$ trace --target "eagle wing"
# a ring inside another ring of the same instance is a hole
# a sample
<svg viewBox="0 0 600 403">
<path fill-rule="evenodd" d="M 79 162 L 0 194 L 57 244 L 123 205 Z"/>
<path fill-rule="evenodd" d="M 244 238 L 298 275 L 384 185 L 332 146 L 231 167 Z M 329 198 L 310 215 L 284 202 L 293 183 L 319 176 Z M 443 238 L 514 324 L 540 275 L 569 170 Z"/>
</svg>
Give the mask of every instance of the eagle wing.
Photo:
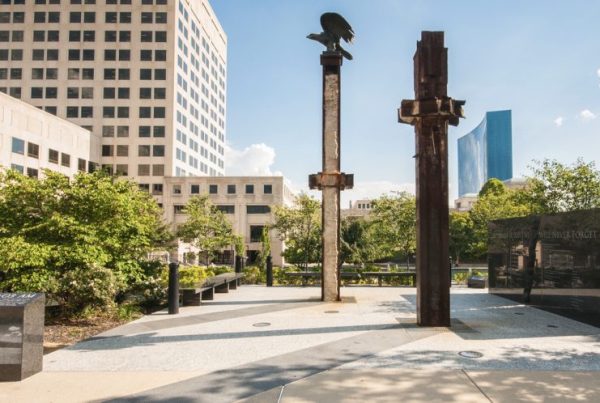
<svg viewBox="0 0 600 403">
<path fill-rule="evenodd" d="M 338 41 L 340 37 L 341 38 L 348 43 L 351 43 L 354 37 L 354 32 L 352 28 L 348 22 L 340 15 L 336 13 L 324 13 L 321 17 L 320 21 L 322 27 L 324 31 L 334 35 Z"/>
</svg>

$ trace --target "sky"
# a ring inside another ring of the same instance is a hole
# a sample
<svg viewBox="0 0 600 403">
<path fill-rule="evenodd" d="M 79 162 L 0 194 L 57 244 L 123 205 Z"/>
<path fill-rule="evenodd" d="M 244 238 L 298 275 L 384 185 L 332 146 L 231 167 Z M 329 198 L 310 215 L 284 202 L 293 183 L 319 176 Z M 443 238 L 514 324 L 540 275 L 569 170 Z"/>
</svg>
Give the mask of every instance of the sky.
<svg viewBox="0 0 600 403">
<path fill-rule="evenodd" d="M 414 1 L 392 0 L 209 0 L 228 37 L 227 88 L 227 175 L 284 175 L 295 192 L 307 190 L 308 175 L 321 170 L 321 70 L 319 56 L 324 48 L 319 43 L 306 39 L 306 34 L 321 32 L 319 17 L 324 12 L 338 12 L 348 20 L 356 33 L 355 43 L 343 46 L 355 57 L 342 65 L 341 144 L 341 171 L 354 174 L 355 188 L 342 194 L 342 206 L 360 198 L 376 198 L 383 193 L 415 190 L 414 127 L 397 123 L 397 110 L 402 99 L 413 99 L 413 57 L 421 31 L 444 31 L 448 57 L 448 96 L 466 101 L 465 114 L 458 127 L 449 128 L 449 192 L 451 200 L 457 197 L 457 139 L 478 126 L 487 111 L 511 109 L 513 124 L 513 177 L 523 177 L 529 174 L 533 161 L 548 158 L 570 165 L 579 157 L 600 167 L 600 2 L 591 1 L 513 0 Z"/>
</svg>

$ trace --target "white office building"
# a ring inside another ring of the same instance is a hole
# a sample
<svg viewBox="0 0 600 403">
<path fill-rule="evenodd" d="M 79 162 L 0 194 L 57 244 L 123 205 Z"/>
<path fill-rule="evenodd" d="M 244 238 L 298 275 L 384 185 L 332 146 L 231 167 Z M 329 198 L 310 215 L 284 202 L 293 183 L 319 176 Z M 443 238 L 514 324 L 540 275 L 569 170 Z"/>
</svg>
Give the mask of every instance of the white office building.
<svg viewBox="0 0 600 403">
<path fill-rule="evenodd" d="M 32 177 L 41 177 L 43 169 L 49 169 L 63 174 L 72 178 L 78 171 L 86 171 L 93 170 L 99 158 L 100 143 L 101 138 L 78 126 L 9 96 L 0 93 L 0 166 L 13 169 Z"/>
<path fill-rule="evenodd" d="M 207 0 L 2 0 L 0 6 L 0 90 L 59 117 L 83 127 L 101 138 L 101 165 L 112 172 L 131 177 L 154 194 L 161 195 L 164 184 L 163 178 L 175 176 L 218 176 L 224 174 L 225 123 L 226 109 L 226 36 Z"/>
</svg>

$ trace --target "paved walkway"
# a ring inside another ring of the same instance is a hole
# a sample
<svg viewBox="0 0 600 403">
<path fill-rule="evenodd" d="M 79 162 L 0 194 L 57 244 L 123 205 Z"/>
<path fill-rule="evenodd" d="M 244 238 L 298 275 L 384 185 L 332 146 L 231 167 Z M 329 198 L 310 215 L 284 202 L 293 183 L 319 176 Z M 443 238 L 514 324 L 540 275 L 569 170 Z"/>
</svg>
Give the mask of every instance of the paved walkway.
<svg viewBox="0 0 600 403">
<path fill-rule="evenodd" d="M 43 372 L 19 383 L 0 383 L 0 402 L 212 402 L 422 402 L 440 401 L 475 402 L 600 401 L 600 329 L 487 294 L 485 290 L 452 289 L 452 328 L 420 328 L 415 325 L 415 288 L 346 287 L 342 289 L 343 302 L 326 304 L 319 301 L 320 288 L 309 288 L 244 286 L 228 294 L 220 294 L 200 307 L 182 307 L 178 316 L 160 312 L 45 356 Z"/>
</svg>

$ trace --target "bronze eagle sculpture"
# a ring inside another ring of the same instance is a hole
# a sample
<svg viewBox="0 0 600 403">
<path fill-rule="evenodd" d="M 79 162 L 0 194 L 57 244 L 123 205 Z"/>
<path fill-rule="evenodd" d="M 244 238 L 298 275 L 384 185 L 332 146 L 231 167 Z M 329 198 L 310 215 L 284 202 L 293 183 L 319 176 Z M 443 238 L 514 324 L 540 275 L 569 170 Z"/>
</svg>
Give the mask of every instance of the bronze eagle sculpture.
<svg viewBox="0 0 600 403">
<path fill-rule="evenodd" d="M 314 40 L 322 44 L 326 47 L 328 52 L 339 52 L 346 58 L 351 61 L 353 58 L 351 54 L 341 47 L 340 42 L 341 39 L 348 43 L 352 43 L 354 36 L 354 31 L 350 25 L 341 15 L 331 12 L 322 14 L 320 21 L 323 31 L 319 34 L 312 33 L 307 36 L 308 39 Z"/>
</svg>

